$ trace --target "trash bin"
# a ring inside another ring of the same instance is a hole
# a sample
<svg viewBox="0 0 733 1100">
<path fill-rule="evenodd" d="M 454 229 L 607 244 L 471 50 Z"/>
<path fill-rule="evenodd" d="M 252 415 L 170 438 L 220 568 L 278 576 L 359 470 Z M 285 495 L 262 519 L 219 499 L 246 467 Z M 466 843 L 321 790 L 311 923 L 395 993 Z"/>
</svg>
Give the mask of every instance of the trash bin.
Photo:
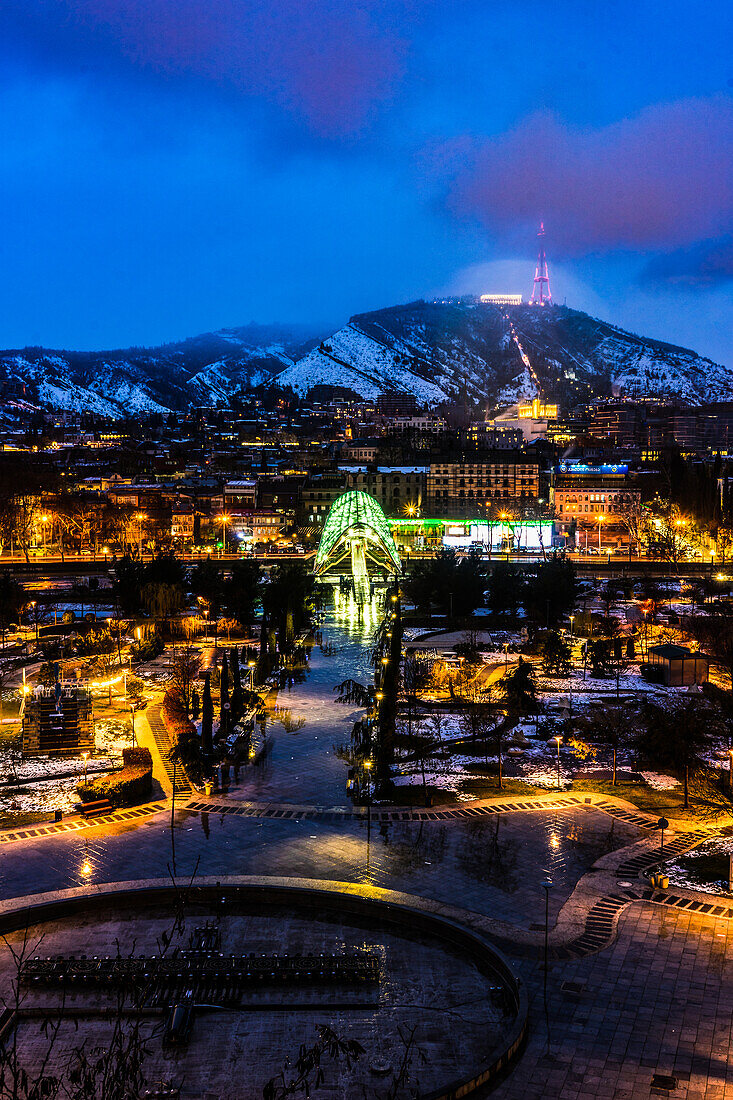
<svg viewBox="0 0 733 1100">
<path fill-rule="evenodd" d="M 56 809 L 54 812 L 54 823 L 58 823 L 62 821 L 63 811 L 60 809 Z"/>
</svg>

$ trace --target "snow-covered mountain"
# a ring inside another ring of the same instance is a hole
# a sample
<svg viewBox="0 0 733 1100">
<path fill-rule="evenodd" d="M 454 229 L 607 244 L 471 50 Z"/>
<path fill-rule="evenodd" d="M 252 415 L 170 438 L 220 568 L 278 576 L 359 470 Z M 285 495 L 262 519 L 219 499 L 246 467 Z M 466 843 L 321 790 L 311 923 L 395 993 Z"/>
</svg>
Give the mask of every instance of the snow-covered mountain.
<svg viewBox="0 0 733 1100">
<path fill-rule="evenodd" d="M 370 399 L 385 389 L 406 390 L 428 404 L 467 396 L 498 405 L 540 393 L 569 407 L 594 396 L 618 393 L 673 397 L 696 403 L 733 397 L 733 372 L 688 350 L 634 335 L 568 307 L 505 307 L 462 300 L 445 302 L 418 302 L 353 317 L 347 325 L 277 376 L 277 382 L 303 393 L 318 383 L 348 387 Z"/>
<path fill-rule="evenodd" d="M 462 299 L 407 304 L 356 316 L 327 338 L 302 326 L 248 326 L 206 334 L 164 347 L 99 353 L 62 352 L 36 348 L 0 353 L 0 393 L 6 403 L 24 401 L 38 406 L 94 412 L 114 418 L 183 409 L 191 405 L 224 406 L 262 384 L 276 384 L 304 395 L 315 386 L 340 387 L 370 398 L 389 389 L 412 393 L 426 406 L 467 398 L 498 406 L 537 394 L 559 401 L 566 410 L 593 397 L 619 393 L 677 398 L 693 404 L 733 398 L 733 372 L 692 351 L 634 335 L 568 307 L 503 307 Z"/>
<path fill-rule="evenodd" d="M 251 326 L 223 330 L 155 348 L 135 348 L 111 352 L 71 352 L 32 348 L 0 353 L 0 399 L 8 402 L 20 399 L 40 407 L 84 411 L 114 418 L 162 413 L 195 405 L 228 405 L 233 398 L 247 393 L 308 353 L 319 337 L 305 326 Z"/>
</svg>

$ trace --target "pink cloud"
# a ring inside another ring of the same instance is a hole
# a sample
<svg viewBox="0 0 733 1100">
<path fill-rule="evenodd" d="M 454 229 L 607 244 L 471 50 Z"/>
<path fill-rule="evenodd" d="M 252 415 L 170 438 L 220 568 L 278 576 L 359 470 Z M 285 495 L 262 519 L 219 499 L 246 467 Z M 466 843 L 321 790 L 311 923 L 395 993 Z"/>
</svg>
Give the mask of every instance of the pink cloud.
<svg viewBox="0 0 733 1100">
<path fill-rule="evenodd" d="M 568 256 L 611 247 L 638 250 L 678 248 L 723 234 L 733 221 L 733 99 L 719 96 L 651 106 L 636 116 L 596 130 L 572 129 L 550 114 L 534 114 L 515 129 L 495 139 L 464 138 L 431 150 L 428 158 L 433 172 L 445 184 L 447 207 L 458 217 L 476 219 L 497 235 L 544 217 L 554 246 Z"/>
<path fill-rule="evenodd" d="M 333 137 L 359 132 L 377 105 L 388 98 L 399 76 L 406 48 L 405 40 L 395 34 L 385 13 L 388 8 L 409 9 L 411 0 L 397 0 L 392 4 L 369 0 L 348 4 L 338 0 L 183 0 L 58 0 L 68 23 L 101 34 L 134 64 L 171 76 L 192 76 L 240 93 L 268 99 L 302 121 L 320 136 Z"/>
</svg>

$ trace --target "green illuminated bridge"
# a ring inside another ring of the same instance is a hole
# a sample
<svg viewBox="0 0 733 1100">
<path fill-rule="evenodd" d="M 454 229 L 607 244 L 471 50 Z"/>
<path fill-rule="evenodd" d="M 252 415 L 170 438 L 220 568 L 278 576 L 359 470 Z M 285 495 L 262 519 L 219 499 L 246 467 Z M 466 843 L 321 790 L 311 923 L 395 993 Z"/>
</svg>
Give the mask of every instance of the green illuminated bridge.
<svg viewBox="0 0 733 1100">
<path fill-rule="evenodd" d="M 370 577 L 369 568 L 387 575 L 399 572 L 401 568 L 399 555 L 381 507 L 373 497 L 361 491 L 348 491 L 335 500 L 328 513 L 314 565 L 315 575 L 323 575 L 330 571 L 344 573 L 350 570 L 353 578 L 355 596 L 359 603 L 367 602 L 370 595 Z"/>
</svg>

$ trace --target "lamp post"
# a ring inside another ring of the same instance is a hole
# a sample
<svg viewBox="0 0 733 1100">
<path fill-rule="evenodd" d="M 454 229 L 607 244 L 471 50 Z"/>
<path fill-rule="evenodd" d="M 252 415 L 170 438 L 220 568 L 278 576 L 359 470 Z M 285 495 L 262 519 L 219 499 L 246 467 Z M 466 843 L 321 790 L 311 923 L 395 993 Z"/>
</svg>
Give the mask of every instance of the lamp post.
<svg viewBox="0 0 733 1100">
<path fill-rule="evenodd" d="M 246 663 L 249 669 L 249 674 L 250 678 L 249 683 L 250 691 L 254 690 L 253 683 L 254 672 L 256 665 L 256 661 L 251 660 Z"/>
<path fill-rule="evenodd" d="M 545 923 L 544 946 L 544 959 L 543 996 L 547 1033 L 548 1047 L 550 1042 L 549 1021 L 549 1016 L 547 1000 L 547 988 L 549 933 L 549 892 L 553 885 L 552 880 L 546 871 L 547 876 L 541 885 L 545 892 Z"/>
<path fill-rule="evenodd" d="M 602 524 L 604 521 L 605 517 L 603 514 L 599 514 L 598 519 L 598 550 L 600 555 L 602 547 L 601 546 L 601 534 Z"/>
<path fill-rule="evenodd" d="M 669 821 L 663 817 L 658 820 L 657 826 L 660 830 L 660 871 L 663 864 L 664 832 L 669 826 Z"/>
<path fill-rule="evenodd" d="M 135 708 L 134 704 L 130 704 L 131 721 L 132 731 L 132 746 L 135 747 L 136 745 L 135 718 Z"/>
<path fill-rule="evenodd" d="M 42 531 L 43 545 L 44 553 L 47 545 L 47 525 L 49 521 L 49 516 L 45 514 L 41 516 Z"/>
<path fill-rule="evenodd" d="M 225 556 L 227 552 L 227 525 L 230 521 L 231 517 L 227 513 L 222 513 L 220 517 L 220 521 L 222 529 L 222 548 Z"/>
<path fill-rule="evenodd" d="M 138 522 L 138 530 L 139 552 L 139 557 L 142 561 L 142 525 L 143 521 L 146 517 L 146 513 L 138 512 L 135 517 Z"/>
<path fill-rule="evenodd" d="M 372 765 L 372 760 L 364 760 L 364 767 L 366 774 L 367 812 L 367 873 L 369 870 L 370 848 L 371 814 L 371 791 L 370 776 Z"/>
<path fill-rule="evenodd" d="M 87 767 L 89 755 L 89 751 L 83 751 L 82 755 L 84 762 L 84 786 L 88 785 L 87 784 Z"/>
<path fill-rule="evenodd" d="M 570 634 L 571 646 L 573 639 L 573 625 L 575 616 L 572 613 L 569 617 L 570 627 Z"/>
<path fill-rule="evenodd" d="M 560 746 L 562 741 L 562 737 L 556 735 L 551 739 L 555 741 L 557 748 L 557 786 L 560 790 Z"/>
</svg>

